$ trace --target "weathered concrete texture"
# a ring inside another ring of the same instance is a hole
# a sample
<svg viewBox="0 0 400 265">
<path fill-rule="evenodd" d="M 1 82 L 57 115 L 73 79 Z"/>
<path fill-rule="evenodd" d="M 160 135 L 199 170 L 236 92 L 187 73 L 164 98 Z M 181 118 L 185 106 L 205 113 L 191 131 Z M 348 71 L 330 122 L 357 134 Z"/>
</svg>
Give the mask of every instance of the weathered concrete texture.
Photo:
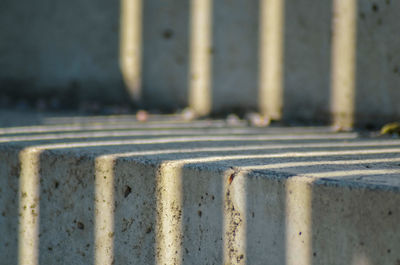
<svg viewBox="0 0 400 265">
<path fill-rule="evenodd" d="M 356 133 L 334 133 L 328 128 L 249 128 L 240 123 L 233 126 L 221 121 L 203 121 L 185 122 L 171 116 L 168 120 L 139 123 L 127 116 L 115 117 L 43 117 L 42 122 L 51 124 L 40 126 L 8 127 L 0 129 L 0 253 L 4 264 L 267 264 L 399 264 L 400 208 L 400 140 L 391 138 L 361 137 Z"/>
</svg>

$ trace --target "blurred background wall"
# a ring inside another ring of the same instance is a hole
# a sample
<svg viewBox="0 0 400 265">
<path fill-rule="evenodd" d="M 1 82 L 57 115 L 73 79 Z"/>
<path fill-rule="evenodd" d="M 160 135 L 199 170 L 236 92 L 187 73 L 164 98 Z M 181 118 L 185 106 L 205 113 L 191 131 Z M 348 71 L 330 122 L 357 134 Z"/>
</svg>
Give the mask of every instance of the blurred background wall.
<svg viewBox="0 0 400 265">
<path fill-rule="evenodd" d="M 123 104 L 146 108 L 171 111 L 201 102 L 199 109 L 206 113 L 254 110 L 269 114 L 277 119 L 311 122 L 342 122 L 351 125 L 355 123 L 372 125 L 400 118 L 400 22 L 397 18 L 400 10 L 400 2 L 391 0 L 329 0 L 325 1 L 267 0 L 213 0 L 174 0 L 70 1 L 52 0 L 22 1 L 2 0 L 0 4 L 0 107 L 18 104 L 39 105 L 43 102 L 63 108 L 76 108 L 83 102 L 95 102 L 100 105 Z"/>
<path fill-rule="evenodd" d="M 119 69 L 119 1 L 98 0 L 94 1 L 81 1 L 41 0 L 35 1 L 23 0 L 19 1 L 7 0 L 1 0 L 0 8 L 0 95 L 15 103 L 22 99 L 32 104 L 41 99 L 52 101 L 53 105 L 61 105 L 61 107 L 77 107 L 80 101 L 118 102 L 126 100 L 126 93 Z"/>
</svg>

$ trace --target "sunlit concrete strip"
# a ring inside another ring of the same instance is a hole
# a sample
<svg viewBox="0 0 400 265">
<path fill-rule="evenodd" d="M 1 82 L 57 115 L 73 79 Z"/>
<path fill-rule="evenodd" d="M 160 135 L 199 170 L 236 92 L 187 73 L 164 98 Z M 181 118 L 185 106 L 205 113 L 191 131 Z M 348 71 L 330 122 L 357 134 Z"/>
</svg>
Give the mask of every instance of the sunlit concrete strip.
<svg viewBox="0 0 400 265">
<path fill-rule="evenodd" d="M 114 256 L 114 162 L 114 158 L 111 156 L 101 156 L 96 158 L 95 163 L 95 218 L 95 232 L 94 230 L 95 238 L 95 244 L 94 251 L 95 265 L 101 265 L 106 264 L 108 265 L 113 264 Z"/>
<path fill-rule="evenodd" d="M 44 146 L 52 147 L 57 148 L 80 147 L 106 146 L 142 144 L 150 144 L 173 143 L 205 142 L 207 141 L 212 142 L 221 142 L 244 141 L 264 141 L 285 140 L 311 140 L 330 139 L 334 140 L 345 139 L 351 139 L 356 138 L 355 134 L 351 135 L 347 134 L 348 135 L 306 135 L 298 136 L 294 139 L 292 135 L 256 135 L 234 136 L 212 136 L 172 137 L 143 139 L 125 140 L 112 140 L 106 141 L 84 142 L 63 143 L 43 145 Z"/>
<path fill-rule="evenodd" d="M 155 250 L 156 260 L 158 265 L 167 265 L 171 264 L 180 265 L 182 262 L 182 251 L 181 247 L 183 238 L 182 229 L 182 213 L 183 209 L 182 204 L 182 181 L 181 168 L 183 164 L 182 162 L 164 162 L 159 166 L 157 174 L 157 188 L 156 192 L 157 196 L 157 210 L 156 233 L 156 245 Z"/>
<path fill-rule="evenodd" d="M 212 106 L 211 89 L 212 67 L 211 61 L 212 55 L 212 10 L 213 0 L 191 0 L 191 13 L 190 54 L 190 66 L 189 89 L 189 105 L 198 115 L 202 116 L 210 113 Z"/>
<path fill-rule="evenodd" d="M 204 135 L 204 130 L 188 129 L 165 130 L 160 129 L 158 130 L 112 130 L 102 131 L 82 132 L 60 133 L 25 135 L 0 136 L 0 143 L 5 142 L 35 141 L 42 140 L 52 140 L 73 139 L 119 137 L 126 137 L 133 136 L 131 137 L 150 136 L 169 136 L 173 135 L 180 136 L 195 136 Z M 230 128 L 219 129 L 208 129 L 206 133 L 210 136 L 227 135 L 239 135 L 243 136 L 262 135 L 263 131 L 261 130 L 254 130 L 235 128 Z M 274 137 L 274 134 L 266 134 L 270 137 Z M 298 136 L 301 138 L 305 136 Z"/>
<path fill-rule="evenodd" d="M 311 206 L 312 188 L 310 183 L 300 178 L 293 177 L 286 180 L 286 207 L 285 211 L 286 225 L 286 265 L 307 265 L 311 264 L 312 242 L 312 231 Z"/>
<path fill-rule="evenodd" d="M 331 87 L 331 101 L 334 126 L 335 125 L 346 128 L 352 127 L 354 123 L 356 76 L 356 51 L 357 11 L 357 0 L 333 0 L 333 15 L 332 52 L 332 64 Z"/>
<path fill-rule="evenodd" d="M 180 135 L 202 135 L 205 133 L 199 130 L 185 129 L 180 129 L 178 130 L 127 130 L 119 131 L 121 130 L 105 131 L 83 132 L 64 133 L 32 135 L 14 136 L 4 137 L 0 137 L 0 142 L 8 142 L 29 141 L 46 140 L 69 139 L 93 138 L 110 137 L 142 136 L 157 136 Z M 251 132 L 251 131 L 244 129 L 217 129 L 208 132 L 210 135 L 225 134 L 235 135 L 236 134 L 243 134 Z"/>
<path fill-rule="evenodd" d="M 0 128 L 0 134 L 16 134 L 35 133 L 58 132 L 78 131 L 91 130 L 103 130 L 126 129 L 153 129 L 172 128 L 176 129 L 185 128 L 211 128 L 227 126 L 225 121 L 213 121 L 203 120 L 205 121 L 187 122 L 149 122 L 141 123 L 133 121 L 131 122 L 122 122 L 98 123 L 94 123 L 90 122 L 78 124 L 51 125 L 29 126 L 23 126 L 4 128 Z M 240 122 L 239 126 L 243 126 L 244 124 Z"/>
<path fill-rule="evenodd" d="M 123 156 L 146 155 L 154 155 L 186 153 L 213 152 L 241 151 L 262 150 L 288 149 L 299 148 L 305 149 L 318 148 L 330 148 L 335 147 L 339 148 L 360 147 L 394 147 L 400 144 L 400 142 L 396 140 L 390 141 L 376 141 L 354 142 L 325 142 L 311 143 L 267 144 L 251 145 L 211 147 L 186 148 L 146 151 L 127 152 L 123 154 Z M 133 144 L 137 145 L 142 144 L 159 144 L 160 142 L 157 138 L 154 140 L 145 141 L 139 140 L 115 141 L 78 142 L 55 144 L 46 144 L 40 145 L 44 148 L 56 149 L 65 148 L 90 147 L 112 146 L 125 145 L 129 145 Z M 255 167 L 250 167 L 253 169 L 259 169 L 275 167 L 276 165 L 273 164 L 269 165 L 262 165 Z M 163 143 L 172 143 L 176 142 L 174 138 L 171 142 L 165 141 L 160 141 Z M 7 138 L 6 142 L 12 142 L 12 138 Z M 287 164 L 291 165 L 296 166 L 295 162 Z M 352 163 L 350 160 L 348 163 Z"/>
<path fill-rule="evenodd" d="M 279 120 L 282 116 L 283 98 L 283 72 L 284 28 L 284 10 L 285 0 L 260 0 L 260 25 L 259 30 L 260 38 L 259 51 L 260 55 L 259 70 L 260 75 L 259 80 L 259 108 L 262 113 L 268 115 L 273 119 Z"/>
<path fill-rule="evenodd" d="M 385 149 L 374 149 L 362 150 L 340 151 L 321 151 L 299 152 L 290 152 L 270 154 L 239 155 L 210 156 L 199 158 L 191 158 L 185 159 L 185 163 L 201 163 L 222 161 L 229 160 L 242 160 L 253 159 L 276 158 L 282 158 L 305 157 L 312 157 L 335 156 L 341 156 L 364 155 L 383 154 L 396 153 L 400 153 L 400 148 L 389 148 Z"/>
<path fill-rule="evenodd" d="M 321 172 L 307 173 L 302 175 L 305 176 L 315 178 L 330 178 L 335 177 L 356 176 L 362 176 L 373 175 L 396 174 L 400 174 L 400 169 L 365 169 L 361 170 L 343 170 L 335 171 Z"/>
<path fill-rule="evenodd" d="M 246 236 L 247 225 L 246 218 L 247 213 L 246 188 L 246 177 L 241 172 L 231 169 L 224 172 L 224 189 L 223 193 L 224 199 L 224 207 L 223 211 L 224 223 L 223 233 L 224 255 L 223 264 L 246 264 L 247 257 L 246 248 L 247 239 Z"/>
<path fill-rule="evenodd" d="M 19 156 L 21 169 L 20 175 L 19 186 L 19 227 L 18 248 L 19 246 L 18 261 L 19 265 L 35 265 L 39 264 L 39 236 L 40 192 L 40 162 L 39 158 L 41 150 L 37 148 L 26 148 L 20 152 Z"/>
<path fill-rule="evenodd" d="M 4 137 L 0 136 L 0 142 L 9 142 L 28 141 L 45 140 L 90 138 L 113 137 L 140 136 L 159 136 L 178 135 L 182 136 L 189 135 L 204 135 L 204 131 L 199 129 L 192 129 L 180 128 L 178 129 L 166 129 L 144 130 L 115 130 L 97 131 L 85 132 L 57 133 L 44 134 L 24 135 L 8 136 Z M 209 136 L 218 135 L 254 135 L 259 134 L 265 132 L 265 131 L 258 129 L 253 130 L 246 128 L 211 128 L 206 130 Z"/>
<path fill-rule="evenodd" d="M 400 162 L 400 158 L 384 158 L 380 159 L 364 159 L 348 160 L 350 159 L 345 160 L 323 161 L 310 161 L 295 162 L 279 163 L 275 163 L 264 165 L 248 166 L 240 167 L 241 170 L 251 170 L 274 169 L 279 169 L 288 168 L 292 167 L 292 168 L 313 166 L 330 165 L 355 165 L 364 164 L 383 163 L 387 163 Z"/>
<path fill-rule="evenodd" d="M 399 141 L 393 142 L 390 141 L 382 146 L 378 143 L 370 142 L 338 143 L 325 143 L 303 144 L 269 144 L 253 145 L 243 146 L 221 147 L 190 148 L 171 149 L 151 151 L 146 151 L 128 152 L 118 155 L 124 157 L 142 155 L 140 156 L 153 155 L 173 154 L 186 153 L 215 152 L 247 151 L 256 150 L 265 150 L 301 148 L 303 149 L 333 147 L 379 147 L 388 146 L 393 147 L 393 144 L 400 145 Z M 350 164 L 354 161 L 354 164 L 361 163 L 375 163 L 384 162 L 385 159 L 366 159 L 362 160 L 349 160 L 317 162 L 301 162 L 283 163 L 264 165 L 244 167 L 240 169 L 264 169 L 279 167 L 282 165 L 290 166 L 311 165 L 320 163 L 331 162 L 334 164 L 346 163 Z M 391 159 L 390 162 L 397 161 L 396 159 Z"/>
<path fill-rule="evenodd" d="M 142 0 L 121 0 L 120 33 L 120 65 L 124 81 L 133 100 L 137 102 L 141 99 L 142 90 L 141 92 L 142 70 L 142 16 Z"/>
</svg>

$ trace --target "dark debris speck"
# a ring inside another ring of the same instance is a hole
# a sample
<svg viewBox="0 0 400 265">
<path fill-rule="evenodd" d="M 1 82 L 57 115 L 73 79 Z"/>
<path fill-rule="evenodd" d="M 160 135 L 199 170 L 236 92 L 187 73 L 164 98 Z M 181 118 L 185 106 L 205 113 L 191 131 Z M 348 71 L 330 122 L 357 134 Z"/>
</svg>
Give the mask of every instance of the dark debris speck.
<svg viewBox="0 0 400 265">
<path fill-rule="evenodd" d="M 83 230 L 84 228 L 84 224 L 81 222 L 77 222 L 77 225 L 78 229 Z"/>
<path fill-rule="evenodd" d="M 151 226 L 146 229 L 146 234 L 148 234 L 152 232 L 152 227 Z"/>
<path fill-rule="evenodd" d="M 162 33 L 164 39 L 171 39 L 173 37 L 174 33 L 171 29 L 167 29 L 163 31 L 163 35 Z"/>
<path fill-rule="evenodd" d="M 126 186 L 125 188 L 124 195 L 125 199 L 128 195 L 129 197 L 129 193 L 130 194 L 132 190 L 130 186 Z"/>
</svg>

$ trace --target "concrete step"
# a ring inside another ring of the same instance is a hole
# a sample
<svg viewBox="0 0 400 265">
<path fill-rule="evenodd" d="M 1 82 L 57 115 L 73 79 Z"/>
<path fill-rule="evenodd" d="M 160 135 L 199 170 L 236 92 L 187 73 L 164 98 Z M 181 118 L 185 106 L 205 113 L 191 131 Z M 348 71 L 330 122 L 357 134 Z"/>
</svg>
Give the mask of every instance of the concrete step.
<svg viewBox="0 0 400 265">
<path fill-rule="evenodd" d="M 366 137 L 354 132 L 334 132 L 328 127 L 250 128 L 240 121 L 229 125 L 225 121 L 205 120 L 188 122 L 172 116 L 152 118 L 147 122 L 138 122 L 130 116 L 116 117 L 39 117 L 28 126 L 17 126 L 30 116 L 13 113 L 13 125 L 8 116 L 6 125 L 0 131 L 0 264 L 34 265 L 39 264 L 237 264 L 385 264 L 400 265 L 400 140 L 396 138 Z"/>
</svg>

